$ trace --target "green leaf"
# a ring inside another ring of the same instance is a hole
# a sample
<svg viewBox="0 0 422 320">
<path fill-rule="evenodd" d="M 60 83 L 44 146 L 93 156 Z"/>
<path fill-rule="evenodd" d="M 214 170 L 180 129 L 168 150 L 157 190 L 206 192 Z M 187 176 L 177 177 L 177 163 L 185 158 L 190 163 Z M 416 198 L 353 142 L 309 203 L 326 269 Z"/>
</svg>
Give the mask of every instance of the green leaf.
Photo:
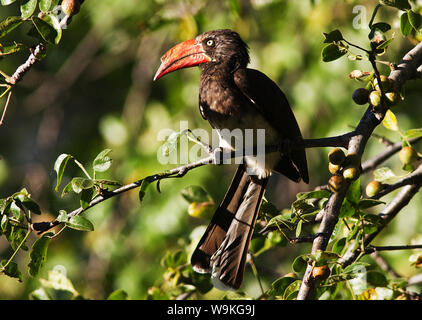
<svg viewBox="0 0 422 320">
<path fill-rule="evenodd" d="M 345 198 L 353 204 L 357 204 L 359 201 L 361 197 L 362 193 L 361 187 L 360 178 L 358 178 L 351 184 L 348 190 Z"/>
<path fill-rule="evenodd" d="M 33 300 L 52 300 L 45 288 L 38 288 L 29 294 L 30 299 Z"/>
<path fill-rule="evenodd" d="M 128 300 L 128 296 L 127 292 L 122 289 L 118 289 L 113 292 L 108 296 L 107 300 Z"/>
<path fill-rule="evenodd" d="M 65 223 L 68 221 L 68 216 L 65 210 L 60 210 L 59 213 L 58 218 L 57 216 L 56 221 L 60 222 Z"/>
<path fill-rule="evenodd" d="M 366 271 L 365 269 L 370 266 L 370 264 L 362 262 L 356 262 L 344 268 L 343 273 L 348 274 L 357 274 L 357 273 L 362 271 Z"/>
<path fill-rule="evenodd" d="M 55 27 L 54 28 L 52 24 L 49 24 L 53 22 L 50 18 L 50 23 L 47 22 L 37 17 L 32 17 L 31 19 L 33 23 L 34 29 L 29 30 L 29 35 L 36 37 L 38 37 L 38 36 L 43 40 L 49 43 L 53 44 L 57 44 L 56 41 L 57 39 L 60 40 L 61 34 L 59 35 Z"/>
<path fill-rule="evenodd" d="M 280 212 L 275 205 L 263 199 L 260 210 L 263 214 L 268 215 L 272 217 L 274 217 L 280 214 Z"/>
<path fill-rule="evenodd" d="M 0 22 L 0 38 L 2 38 L 3 37 L 16 28 L 21 24 L 22 24 L 23 20 L 21 17 L 15 16 L 11 16 Z"/>
<path fill-rule="evenodd" d="M 162 265 L 168 268 L 176 268 L 186 263 L 187 259 L 186 253 L 181 250 L 179 250 L 173 253 L 169 251 L 168 250 L 166 254 L 161 261 Z"/>
<path fill-rule="evenodd" d="M 270 220 L 266 226 L 261 232 L 263 232 L 269 229 L 277 228 L 282 225 L 283 225 L 292 230 L 296 227 L 295 223 L 285 218 L 284 215 L 279 215 L 270 219 Z"/>
<path fill-rule="evenodd" d="M 392 170 L 390 168 L 386 167 L 382 167 L 375 170 L 373 174 L 374 174 L 374 179 L 379 182 L 384 183 L 393 183 L 398 180 L 402 178 L 397 176 L 396 176 Z"/>
<path fill-rule="evenodd" d="M 18 282 L 22 282 L 22 273 L 19 271 L 18 266 L 15 262 L 11 261 L 6 267 L 3 271 L 6 275 L 13 278 L 16 278 L 20 281 Z M 0 263 L 0 269 L 3 269 L 5 265 L 6 265 L 8 261 L 6 260 L 2 260 Z"/>
<path fill-rule="evenodd" d="M 381 273 L 376 271 L 370 271 L 366 273 L 367 282 L 370 284 L 376 287 L 386 287 L 388 284 L 388 282 L 384 274 Z"/>
<path fill-rule="evenodd" d="M 342 35 L 340 31 L 337 29 L 328 33 L 323 33 L 324 37 L 325 38 L 324 43 L 330 43 L 337 42 L 343 40 L 344 40 Z"/>
<path fill-rule="evenodd" d="M 404 134 L 406 138 L 406 139 L 410 139 L 417 138 L 422 136 L 422 128 L 417 128 L 419 129 L 411 129 L 405 132 Z"/>
<path fill-rule="evenodd" d="M 408 1 L 409 0 L 380 0 L 380 2 L 381 4 L 397 8 L 401 10 L 411 9 L 411 7 Z"/>
<path fill-rule="evenodd" d="M 14 43 L 14 44 L 7 46 L 2 46 L 0 43 L 0 58 L 3 56 L 10 55 L 18 52 L 27 47 L 23 44 L 19 43 Z"/>
<path fill-rule="evenodd" d="M 38 204 L 26 195 L 19 195 L 15 198 L 17 199 L 21 202 L 24 207 L 32 212 L 32 213 L 40 215 L 41 214 L 41 210 Z"/>
<path fill-rule="evenodd" d="M 21 13 L 21 17 L 24 19 L 28 19 L 34 12 L 36 8 L 37 4 L 37 0 L 28 0 L 28 1 L 20 6 Z"/>
<path fill-rule="evenodd" d="M 330 251 L 326 251 L 319 250 L 315 253 L 308 256 L 314 261 L 315 261 L 315 266 L 319 266 L 326 265 L 329 261 L 336 260 L 340 257 L 337 253 Z"/>
<path fill-rule="evenodd" d="M 404 36 L 408 36 L 411 32 L 412 30 L 412 26 L 409 21 L 408 17 L 408 13 L 406 12 L 405 12 L 401 15 L 400 20 L 400 29 L 402 33 Z"/>
<path fill-rule="evenodd" d="M 138 196 L 140 202 L 142 202 L 146 194 L 146 190 L 151 183 L 151 182 L 146 179 L 143 179 L 141 183 L 141 184 Z"/>
<path fill-rule="evenodd" d="M 296 228 L 296 237 L 299 237 L 301 233 L 302 228 L 303 220 L 299 220 L 299 221 Z"/>
<path fill-rule="evenodd" d="M 62 299 L 68 300 L 73 298 L 80 297 L 79 293 L 76 291 L 72 283 L 66 276 L 65 272 L 59 269 L 54 269 L 49 271 L 48 272 L 48 279 L 39 279 L 39 281 L 43 287 L 49 289 L 48 292 L 53 300 Z"/>
<path fill-rule="evenodd" d="M 54 170 L 55 170 L 57 174 L 57 179 L 56 190 L 57 192 L 62 179 L 64 171 L 69 160 L 70 159 L 74 157 L 68 154 L 61 154 L 56 160 L 54 166 Z"/>
<path fill-rule="evenodd" d="M 199 203 L 204 202 L 212 202 L 213 200 L 209 193 L 199 186 L 189 186 L 181 191 L 182 196 L 186 201 L 190 203 L 197 202 Z"/>
<path fill-rule="evenodd" d="M 94 171 L 98 172 L 102 172 L 106 171 L 110 168 L 112 161 L 112 159 L 107 155 L 113 150 L 109 149 L 104 149 L 106 150 L 101 151 L 94 160 L 93 163 L 93 167 Z"/>
<path fill-rule="evenodd" d="M 284 293 L 287 287 L 295 281 L 297 280 L 296 278 L 288 276 L 285 276 L 278 279 L 271 284 L 271 288 L 269 292 L 270 295 L 275 296 L 282 296 Z"/>
<path fill-rule="evenodd" d="M 94 181 L 91 179 L 80 177 L 74 177 L 71 182 L 73 191 L 76 193 L 81 193 L 83 190 L 92 188 L 94 185 Z"/>
<path fill-rule="evenodd" d="M 371 29 L 375 29 L 380 30 L 380 31 L 385 33 L 386 32 L 390 30 L 391 29 L 391 25 L 387 23 L 383 22 L 379 22 L 374 24 L 371 26 Z"/>
<path fill-rule="evenodd" d="M 211 281 L 211 277 L 209 275 L 205 274 L 201 274 L 193 271 L 193 270 L 189 265 L 189 275 L 188 273 L 189 278 L 192 282 L 192 283 L 201 294 L 204 294 L 208 292 L 213 289 L 213 285 Z"/>
<path fill-rule="evenodd" d="M 330 192 L 327 190 L 316 190 L 318 191 L 303 192 L 296 194 L 297 200 L 314 199 L 328 198 L 330 196 Z"/>
<path fill-rule="evenodd" d="M 43 17 L 43 20 L 49 24 L 56 32 L 53 43 L 57 45 L 60 41 L 62 37 L 62 30 L 60 24 L 60 23 L 57 17 L 53 15 L 47 15 Z"/>
<path fill-rule="evenodd" d="M 387 110 L 387 111 L 384 118 L 382 122 L 384 126 L 385 127 L 390 130 L 395 131 L 399 131 L 399 129 L 397 119 L 395 115 L 391 110 Z"/>
<path fill-rule="evenodd" d="M 11 4 L 15 2 L 17 0 L 2 0 L 0 1 L 1 5 L 6 6 Z"/>
<path fill-rule="evenodd" d="M 53 1 L 51 0 L 40 0 L 39 5 L 39 7 L 42 12 L 46 12 L 50 11 L 50 10 L 52 7 Z"/>
<path fill-rule="evenodd" d="M 15 201 L 11 204 L 10 209 L 11 213 L 12 213 L 14 218 L 20 222 L 23 222 L 24 220 L 24 216 L 21 212 L 20 203 L 18 199 L 17 201 Z"/>
<path fill-rule="evenodd" d="M 92 200 L 93 195 L 94 193 L 94 189 L 92 188 L 88 188 L 90 189 L 83 189 L 81 193 L 80 206 L 81 204 L 82 209 L 86 209 L 89 205 Z"/>
<path fill-rule="evenodd" d="M 359 203 L 358 208 L 361 210 L 367 209 L 381 204 L 385 204 L 385 202 L 379 200 L 371 199 L 363 199 L 359 201 Z"/>
<path fill-rule="evenodd" d="M 296 299 L 301 283 L 301 280 L 297 280 L 293 282 L 285 289 L 283 296 L 283 299 L 288 300 L 292 300 Z"/>
<path fill-rule="evenodd" d="M 379 45 L 376 48 L 376 49 L 381 50 L 381 49 L 385 49 L 391 44 L 394 39 L 395 38 L 392 38 L 383 42 Z"/>
<path fill-rule="evenodd" d="M 364 218 L 364 220 L 375 225 L 380 227 L 381 226 L 385 225 L 385 220 L 383 218 L 376 214 L 365 214 L 363 218 Z"/>
<path fill-rule="evenodd" d="M 89 220 L 82 216 L 74 216 L 70 218 L 66 223 L 67 226 L 73 229 L 81 231 L 92 231 L 95 229 L 94 228 L 93 224 Z"/>
<path fill-rule="evenodd" d="M 7 215 L 2 215 L 1 221 L 0 224 L 1 231 L 4 232 L 6 231 L 8 224 L 8 220 L 9 220 Z"/>
<path fill-rule="evenodd" d="M 90 222 L 87 218 L 80 216 L 72 216 L 66 223 L 66 225 L 70 228 L 81 231 L 94 231 L 94 226 L 91 221 Z"/>
<path fill-rule="evenodd" d="M 408 18 L 409 22 L 416 31 L 418 31 L 420 28 L 422 24 L 422 16 L 418 13 L 411 10 L 407 11 L 408 15 Z"/>
<path fill-rule="evenodd" d="M 299 274 L 305 272 L 305 271 L 307 267 L 307 260 L 306 260 L 304 255 L 303 255 L 296 257 L 292 265 L 292 270 L 293 268 L 294 272 L 299 273 Z"/>
<path fill-rule="evenodd" d="M 47 255 L 48 247 L 54 233 L 50 232 L 44 234 L 37 240 L 33 244 L 30 256 L 31 260 L 29 264 L 29 273 L 32 277 L 36 277 L 45 263 Z"/>
<path fill-rule="evenodd" d="M 346 238 L 344 237 L 335 242 L 332 248 L 332 252 L 337 253 L 335 254 L 341 255 L 342 252 L 346 244 Z"/>
<path fill-rule="evenodd" d="M 340 50 L 338 46 L 335 44 L 330 44 L 322 49 L 322 59 L 324 62 L 328 62 L 333 61 L 341 57 L 346 54 L 346 51 L 344 50 Z"/>
<path fill-rule="evenodd" d="M 10 209 L 10 207 L 13 201 L 13 197 L 9 197 L 6 199 L 2 199 L 2 200 L 0 204 L 0 214 L 8 214 Z"/>
<path fill-rule="evenodd" d="M 341 207 L 339 215 L 339 218 L 344 218 L 351 217 L 355 215 L 356 211 L 355 207 L 351 204 L 351 202 L 346 199 L 344 199 L 344 200 Z"/>
<path fill-rule="evenodd" d="M 72 182 L 71 180 L 63 189 L 61 196 L 62 197 L 63 197 L 67 194 L 73 191 Z"/>
</svg>

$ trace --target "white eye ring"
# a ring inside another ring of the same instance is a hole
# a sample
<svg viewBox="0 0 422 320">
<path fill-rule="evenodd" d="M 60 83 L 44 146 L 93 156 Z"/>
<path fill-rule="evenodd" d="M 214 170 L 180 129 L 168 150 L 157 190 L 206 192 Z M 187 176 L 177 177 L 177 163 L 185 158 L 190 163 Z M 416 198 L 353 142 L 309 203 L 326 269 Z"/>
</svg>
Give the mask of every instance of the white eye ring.
<svg viewBox="0 0 422 320">
<path fill-rule="evenodd" d="M 212 46 L 214 45 L 214 40 L 211 40 L 211 39 L 207 41 L 206 44 L 206 45 L 211 47 Z"/>
</svg>

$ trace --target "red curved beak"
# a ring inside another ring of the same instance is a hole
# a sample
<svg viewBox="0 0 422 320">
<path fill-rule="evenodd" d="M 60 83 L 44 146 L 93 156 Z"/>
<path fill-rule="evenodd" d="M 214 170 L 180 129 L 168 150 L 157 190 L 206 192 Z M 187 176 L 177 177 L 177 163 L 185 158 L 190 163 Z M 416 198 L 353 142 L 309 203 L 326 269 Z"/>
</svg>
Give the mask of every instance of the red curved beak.
<svg viewBox="0 0 422 320">
<path fill-rule="evenodd" d="M 200 43 L 196 43 L 196 39 L 192 39 L 178 44 L 165 53 L 161 58 L 161 64 L 154 77 L 154 81 L 171 72 L 177 70 L 184 68 L 192 67 L 203 63 L 211 61 L 211 58 L 204 52 Z"/>
</svg>

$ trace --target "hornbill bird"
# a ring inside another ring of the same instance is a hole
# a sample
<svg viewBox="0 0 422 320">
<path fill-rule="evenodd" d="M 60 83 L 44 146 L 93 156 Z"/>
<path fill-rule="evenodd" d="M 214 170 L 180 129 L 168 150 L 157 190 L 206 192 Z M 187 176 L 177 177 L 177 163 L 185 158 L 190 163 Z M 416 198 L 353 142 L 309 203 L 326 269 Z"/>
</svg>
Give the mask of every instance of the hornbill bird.
<svg viewBox="0 0 422 320">
<path fill-rule="evenodd" d="M 250 61 L 248 47 L 236 32 L 228 29 L 222 29 L 203 33 L 194 39 L 183 42 L 175 46 L 162 56 L 160 66 L 155 75 L 154 81 L 173 71 L 188 67 L 199 66 L 202 70 L 200 78 L 199 105 L 201 114 L 218 133 L 224 129 L 233 130 L 239 127 L 244 133 L 246 129 L 265 129 L 265 145 L 288 145 L 285 151 L 265 154 L 265 161 L 258 161 L 259 158 L 246 155 L 242 164 L 238 167 L 230 186 L 200 241 L 191 257 L 191 264 L 196 272 L 211 273 L 214 286 L 223 290 L 235 290 L 241 287 L 250 241 L 268 180 L 273 171 L 280 173 L 296 182 L 300 181 L 309 182 L 306 157 L 302 136 L 294 115 L 285 96 L 276 83 L 259 71 L 246 67 Z M 220 134 L 220 148 L 234 150 L 235 146 L 232 140 Z"/>
</svg>

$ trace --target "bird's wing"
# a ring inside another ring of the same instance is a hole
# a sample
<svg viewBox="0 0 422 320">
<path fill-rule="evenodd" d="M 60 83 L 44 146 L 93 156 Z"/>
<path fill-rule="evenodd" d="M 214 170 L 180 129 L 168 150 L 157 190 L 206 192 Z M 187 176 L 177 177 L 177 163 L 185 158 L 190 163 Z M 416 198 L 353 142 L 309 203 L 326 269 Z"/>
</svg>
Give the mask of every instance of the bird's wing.
<svg viewBox="0 0 422 320">
<path fill-rule="evenodd" d="M 303 139 L 298 125 L 287 99 L 276 83 L 261 72 L 253 69 L 238 69 L 234 74 L 234 82 L 240 90 L 254 105 L 270 125 L 277 130 L 282 138 L 287 139 L 294 143 L 301 144 Z M 299 171 L 302 178 L 307 184 L 309 181 L 305 149 L 303 148 L 295 148 L 291 150 L 290 158 Z M 284 166 L 289 162 L 288 159 L 283 159 Z M 278 170 L 274 169 L 284 174 L 283 170 Z"/>
</svg>

